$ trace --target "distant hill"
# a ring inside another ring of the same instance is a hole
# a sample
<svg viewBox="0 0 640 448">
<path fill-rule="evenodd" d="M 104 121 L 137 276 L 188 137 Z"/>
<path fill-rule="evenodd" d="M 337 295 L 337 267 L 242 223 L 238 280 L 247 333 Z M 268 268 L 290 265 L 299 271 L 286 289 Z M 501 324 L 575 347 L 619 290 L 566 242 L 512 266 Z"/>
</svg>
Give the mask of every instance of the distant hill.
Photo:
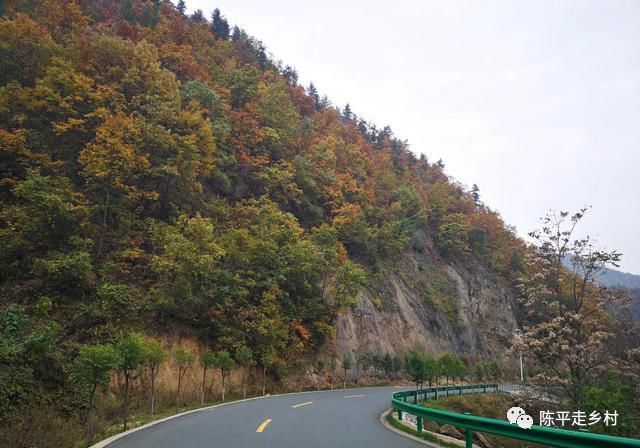
<svg viewBox="0 0 640 448">
<path fill-rule="evenodd" d="M 596 279 L 600 285 L 611 288 L 624 288 L 628 290 L 631 297 L 630 312 L 634 319 L 640 321 L 640 275 L 624 272 L 609 268 L 604 268 L 598 275 Z M 571 264 L 567 258 L 564 262 L 565 267 L 571 269 Z"/>
<path fill-rule="evenodd" d="M 640 322 L 640 275 L 628 273 L 605 267 L 599 275 L 597 280 L 602 285 L 608 287 L 618 287 L 628 289 L 631 296 L 631 303 L 629 308 L 633 319 Z"/>
<path fill-rule="evenodd" d="M 629 289 L 640 288 L 640 275 L 628 273 L 605 267 L 599 275 L 597 280 L 601 285 L 609 287 L 623 287 Z"/>
</svg>

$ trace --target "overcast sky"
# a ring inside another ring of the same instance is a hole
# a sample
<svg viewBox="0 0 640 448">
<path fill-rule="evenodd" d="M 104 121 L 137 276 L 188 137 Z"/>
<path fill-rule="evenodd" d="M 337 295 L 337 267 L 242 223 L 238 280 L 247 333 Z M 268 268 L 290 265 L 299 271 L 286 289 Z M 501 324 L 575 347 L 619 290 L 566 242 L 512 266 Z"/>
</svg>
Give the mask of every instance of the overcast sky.
<svg viewBox="0 0 640 448">
<path fill-rule="evenodd" d="M 539 219 L 549 209 L 577 210 L 584 205 L 593 206 L 582 227 L 585 232 L 597 236 L 601 247 L 623 251 L 623 270 L 640 274 L 640 0 L 509 1 L 373 1 L 215 0 L 186 0 L 189 10 L 202 9 L 209 18 L 212 8 L 219 7 L 232 26 L 236 24 L 262 41 L 275 58 L 295 67 L 304 86 L 310 81 L 338 107 L 350 102 L 353 112 L 382 126 L 389 124 L 397 136 L 408 140 L 414 153 L 423 153 L 432 161 L 443 158 L 447 173 L 468 186 L 478 183 L 483 201 L 500 212 L 507 223 L 515 226 L 521 236 L 539 225 Z"/>
</svg>

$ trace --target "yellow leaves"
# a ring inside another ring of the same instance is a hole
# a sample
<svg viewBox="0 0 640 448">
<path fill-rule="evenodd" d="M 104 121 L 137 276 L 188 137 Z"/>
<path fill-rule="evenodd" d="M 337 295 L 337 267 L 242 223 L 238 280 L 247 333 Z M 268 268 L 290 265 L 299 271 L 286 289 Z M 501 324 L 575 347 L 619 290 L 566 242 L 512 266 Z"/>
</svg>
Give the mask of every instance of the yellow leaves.
<svg viewBox="0 0 640 448">
<path fill-rule="evenodd" d="M 335 210 L 335 215 L 333 221 L 333 225 L 336 229 L 340 230 L 364 219 L 364 217 L 361 206 L 359 204 L 347 203 Z"/>
<path fill-rule="evenodd" d="M 97 130 L 95 140 L 86 146 L 80 153 L 79 160 L 83 167 L 83 172 L 90 180 L 106 182 L 119 189 L 127 189 L 132 177 L 149 166 L 149 159 L 144 155 L 137 152 L 135 145 L 140 136 L 137 128 L 132 118 L 121 113 L 118 113 L 109 117 Z"/>
<path fill-rule="evenodd" d="M 191 132 L 183 137 L 184 141 L 196 146 L 201 154 L 206 160 L 207 156 L 212 156 L 216 149 L 216 144 L 214 136 L 212 132 L 210 121 L 203 116 L 202 112 L 198 109 L 192 109 L 188 108 L 180 111 L 178 118 L 178 125 L 182 128 Z"/>
<path fill-rule="evenodd" d="M 70 118 L 63 122 L 56 122 L 52 123 L 52 127 L 55 134 L 59 135 L 64 134 L 71 131 L 77 130 L 81 130 L 84 124 L 85 124 L 85 120 L 76 118 Z"/>
</svg>

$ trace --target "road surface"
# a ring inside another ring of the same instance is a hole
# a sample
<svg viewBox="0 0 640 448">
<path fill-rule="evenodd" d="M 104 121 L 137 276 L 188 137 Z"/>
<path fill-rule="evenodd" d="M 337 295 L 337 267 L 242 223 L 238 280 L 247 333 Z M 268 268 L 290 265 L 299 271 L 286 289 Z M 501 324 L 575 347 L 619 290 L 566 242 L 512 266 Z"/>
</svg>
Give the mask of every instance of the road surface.
<svg viewBox="0 0 640 448">
<path fill-rule="evenodd" d="M 391 387 L 380 387 L 327 391 L 268 397 L 255 400 L 231 404 L 178 417 L 130 434 L 109 444 L 108 448 L 256 448 L 264 447 L 283 448 L 355 448 L 359 447 L 376 448 L 415 448 L 424 446 L 386 429 L 379 421 L 380 413 L 389 408 L 392 394 L 402 389 Z"/>
</svg>

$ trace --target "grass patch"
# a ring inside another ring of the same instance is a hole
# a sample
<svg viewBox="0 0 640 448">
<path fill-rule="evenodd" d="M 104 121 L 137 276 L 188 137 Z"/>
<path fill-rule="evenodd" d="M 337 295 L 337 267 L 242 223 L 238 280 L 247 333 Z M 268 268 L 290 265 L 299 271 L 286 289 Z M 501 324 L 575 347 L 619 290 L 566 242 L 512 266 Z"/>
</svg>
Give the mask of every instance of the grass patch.
<svg viewBox="0 0 640 448">
<path fill-rule="evenodd" d="M 387 413 L 386 419 L 389 424 L 395 428 L 400 430 L 406 433 L 425 440 L 425 441 L 438 444 L 439 445 L 446 448 L 460 448 L 460 446 L 450 442 L 445 441 L 431 434 L 426 432 L 418 433 L 418 431 L 401 423 L 400 421 L 395 418 L 392 411 Z"/>
<path fill-rule="evenodd" d="M 129 416 L 127 430 L 133 429 L 158 420 L 178 414 L 194 410 L 231 402 L 237 401 L 242 399 L 242 397 L 229 399 L 223 401 L 205 402 L 202 406 L 199 402 L 181 406 L 169 406 L 157 411 L 153 414 L 144 411 L 132 412 Z M 112 421 L 109 425 L 102 428 L 89 442 L 83 441 L 77 443 L 74 448 L 86 448 L 103 440 L 110 437 L 123 432 L 123 423 L 121 419 L 117 419 Z M 247 398 L 253 398 L 248 396 Z"/>
<path fill-rule="evenodd" d="M 473 415 L 501 420 L 505 420 L 506 416 L 506 411 L 513 406 L 520 406 L 531 411 L 530 415 L 536 415 L 538 409 L 531 408 L 531 404 L 520 401 L 515 397 L 510 395 L 499 393 L 489 393 L 485 394 L 470 394 L 459 396 L 451 396 L 447 398 L 442 398 L 438 400 L 424 401 L 420 405 L 432 408 L 459 413 L 463 413 L 467 412 Z M 538 444 L 516 440 L 508 438 L 485 433 L 481 433 L 491 444 L 491 446 L 498 448 L 537 448 L 545 446 Z M 428 429 L 438 433 L 440 425 L 429 421 Z"/>
</svg>

